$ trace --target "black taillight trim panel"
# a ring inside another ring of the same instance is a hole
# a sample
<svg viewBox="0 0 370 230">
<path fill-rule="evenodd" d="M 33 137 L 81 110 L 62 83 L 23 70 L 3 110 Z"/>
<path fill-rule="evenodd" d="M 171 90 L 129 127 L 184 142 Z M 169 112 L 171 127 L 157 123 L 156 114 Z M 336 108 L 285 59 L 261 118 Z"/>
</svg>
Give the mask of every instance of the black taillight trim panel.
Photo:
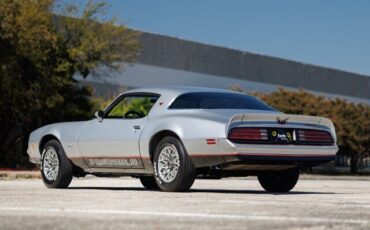
<svg viewBox="0 0 370 230">
<path fill-rule="evenodd" d="M 329 132 L 324 130 L 310 129 L 297 129 L 293 128 L 267 127 L 269 128 L 263 127 L 237 127 L 230 129 L 230 130 L 228 134 L 228 138 L 232 143 L 243 144 L 264 144 L 291 145 L 295 145 L 326 146 L 330 146 L 335 144 L 332 136 Z M 243 128 L 247 129 L 251 128 L 252 129 L 266 129 L 267 131 L 268 139 L 266 140 L 252 140 L 234 139 L 230 139 L 230 135 L 233 130 L 236 129 L 243 129 Z M 298 131 L 307 131 L 316 131 L 321 132 L 327 134 L 331 137 L 331 141 L 324 142 L 322 141 L 305 141 L 299 140 L 297 136 Z M 275 143 L 272 138 L 271 133 L 275 130 L 284 130 L 292 133 L 296 131 L 296 139 L 288 143 Z"/>
</svg>

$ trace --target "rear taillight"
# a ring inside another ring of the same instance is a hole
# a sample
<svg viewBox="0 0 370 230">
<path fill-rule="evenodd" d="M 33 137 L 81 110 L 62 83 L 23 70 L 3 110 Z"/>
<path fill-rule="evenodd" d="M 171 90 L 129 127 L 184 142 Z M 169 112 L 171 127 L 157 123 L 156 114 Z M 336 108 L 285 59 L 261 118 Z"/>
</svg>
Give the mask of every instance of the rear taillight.
<svg viewBox="0 0 370 230">
<path fill-rule="evenodd" d="M 245 128 L 237 127 L 239 128 L 234 128 L 230 131 L 229 135 L 229 139 L 233 141 L 251 141 L 268 140 L 268 136 L 267 129 L 261 128 Z"/>
<path fill-rule="evenodd" d="M 315 130 L 298 130 L 296 131 L 297 137 L 297 141 L 301 142 L 320 143 L 334 143 L 334 141 L 332 137 L 329 133 L 325 131 Z"/>
</svg>

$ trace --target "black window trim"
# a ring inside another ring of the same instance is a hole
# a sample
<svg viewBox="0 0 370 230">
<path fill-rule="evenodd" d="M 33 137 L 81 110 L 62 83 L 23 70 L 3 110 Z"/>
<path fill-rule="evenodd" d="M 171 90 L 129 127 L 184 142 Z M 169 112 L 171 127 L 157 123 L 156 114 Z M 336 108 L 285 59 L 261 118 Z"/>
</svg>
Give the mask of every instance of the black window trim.
<svg viewBox="0 0 370 230">
<path fill-rule="evenodd" d="M 161 96 L 160 94 L 147 92 L 134 92 L 130 93 L 124 93 L 119 96 L 103 111 L 104 113 L 103 119 L 119 119 L 117 118 L 111 118 L 107 117 L 107 114 L 119 103 L 123 100 L 123 98 L 127 97 L 144 96 L 156 96 L 158 97 L 157 101 Z M 151 111 L 155 104 L 154 104 L 147 115 L 147 116 L 141 117 L 143 118 L 147 117 L 149 115 Z"/>
</svg>

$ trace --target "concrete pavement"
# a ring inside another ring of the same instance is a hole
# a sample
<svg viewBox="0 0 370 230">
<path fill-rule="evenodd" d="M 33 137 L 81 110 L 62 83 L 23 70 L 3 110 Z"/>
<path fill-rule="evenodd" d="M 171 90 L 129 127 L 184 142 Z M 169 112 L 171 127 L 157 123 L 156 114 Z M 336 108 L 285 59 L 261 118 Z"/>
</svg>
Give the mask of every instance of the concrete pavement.
<svg viewBox="0 0 370 230">
<path fill-rule="evenodd" d="M 45 188 L 40 179 L 19 180 L 0 180 L 0 229 L 102 229 L 257 229 L 370 229 L 370 181 L 360 177 L 349 180 L 311 179 L 300 180 L 293 192 L 286 194 L 269 194 L 264 192 L 255 178 L 241 179 L 206 180 L 197 180 L 189 193 L 168 193 L 144 190 L 138 179 L 124 178 L 101 178 L 90 177 L 79 179 L 74 179 L 69 189 L 58 190 Z"/>
</svg>

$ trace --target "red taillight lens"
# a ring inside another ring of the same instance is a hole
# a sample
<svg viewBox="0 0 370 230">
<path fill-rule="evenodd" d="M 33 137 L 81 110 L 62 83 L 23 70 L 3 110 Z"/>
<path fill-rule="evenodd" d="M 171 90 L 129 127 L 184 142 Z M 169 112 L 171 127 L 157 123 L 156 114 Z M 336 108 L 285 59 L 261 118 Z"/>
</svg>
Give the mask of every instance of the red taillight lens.
<svg viewBox="0 0 370 230">
<path fill-rule="evenodd" d="M 298 141 L 303 142 L 308 142 L 327 143 L 333 143 L 334 141 L 330 134 L 330 133 L 324 131 L 314 130 L 298 130 L 297 133 L 297 137 Z"/>
<path fill-rule="evenodd" d="M 229 139 L 232 140 L 253 140 L 251 141 L 258 140 L 268 140 L 268 138 L 267 129 L 259 128 L 234 128 L 230 131 L 229 135 Z"/>
</svg>

